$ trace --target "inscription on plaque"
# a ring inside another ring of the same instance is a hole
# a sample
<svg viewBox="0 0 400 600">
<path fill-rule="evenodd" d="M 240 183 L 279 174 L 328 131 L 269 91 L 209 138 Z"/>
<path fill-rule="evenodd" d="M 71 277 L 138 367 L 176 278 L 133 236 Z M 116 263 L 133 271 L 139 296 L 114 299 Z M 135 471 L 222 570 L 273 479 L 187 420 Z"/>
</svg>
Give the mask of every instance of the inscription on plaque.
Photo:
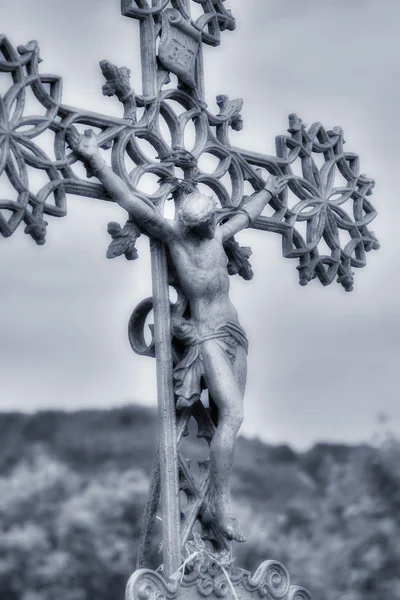
<svg viewBox="0 0 400 600">
<path fill-rule="evenodd" d="M 201 35 L 200 31 L 194 28 L 191 24 L 184 20 L 180 14 L 174 9 L 168 9 L 163 13 L 162 22 L 162 33 L 159 48 L 159 59 L 163 66 L 176 75 L 187 85 L 193 88 L 195 87 L 195 73 L 196 61 Z"/>
<path fill-rule="evenodd" d="M 191 68 L 195 60 L 196 56 L 197 46 L 195 52 L 189 47 L 188 40 L 183 39 L 181 41 L 175 37 L 172 41 L 169 51 L 169 57 L 179 65 L 186 68 Z"/>
</svg>

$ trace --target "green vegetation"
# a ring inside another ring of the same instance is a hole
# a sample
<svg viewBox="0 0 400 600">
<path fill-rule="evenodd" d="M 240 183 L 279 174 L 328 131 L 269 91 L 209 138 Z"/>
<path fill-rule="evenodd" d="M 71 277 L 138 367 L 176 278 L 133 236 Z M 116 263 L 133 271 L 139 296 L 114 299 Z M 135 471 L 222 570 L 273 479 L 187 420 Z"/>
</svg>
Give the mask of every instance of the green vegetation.
<svg viewBox="0 0 400 600">
<path fill-rule="evenodd" d="M 17 413 L 0 415 L 0 435 L 2 450 L 0 457 L 0 600 L 113 600 L 123 598 L 125 584 L 135 565 L 140 524 L 156 442 L 156 417 L 154 411 L 137 405 L 109 411 L 83 411 L 75 413 L 43 412 L 31 416 Z M 247 544 L 235 545 L 236 564 L 253 571 L 264 559 L 275 558 L 286 564 L 294 582 L 308 587 L 316 600 L 380 600 L 400 597 L 400 441 L 389 437 L 377 447 L 320 444 L 302 455 L 285 446 L 271 447 L 259 441 L 242 438 L 238 441 L 233 487 L 236 509 L 248 538 Z M 161 560 L 157 550 L 159 539 L 155 541 L 152 566 L 156 567 Z M 202 450 L 202 440 L 187 449 L 191 456 Z"/>
</svg>

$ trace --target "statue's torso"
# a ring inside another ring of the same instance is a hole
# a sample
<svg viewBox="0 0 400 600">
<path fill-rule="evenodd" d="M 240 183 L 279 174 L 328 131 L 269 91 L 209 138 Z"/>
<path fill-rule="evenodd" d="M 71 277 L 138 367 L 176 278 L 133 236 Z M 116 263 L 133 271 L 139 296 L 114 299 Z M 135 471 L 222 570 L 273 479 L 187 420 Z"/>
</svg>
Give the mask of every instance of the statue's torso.
<svg viewBox="0 0 400 600">
<path fill-rule="evenodd" d="M 227 257 L 218 233 L 213 239 L 200 238 L 190 235 L 176 237 L 168 244 L 170 252 L 178 277 L 181 288 L 189 300 L 191 316 L 201 334 L 210 332 L 227 321 L 238 322 L 237 313 L 229 298 L 229 276 L 227 270 Z"/>
</svg>

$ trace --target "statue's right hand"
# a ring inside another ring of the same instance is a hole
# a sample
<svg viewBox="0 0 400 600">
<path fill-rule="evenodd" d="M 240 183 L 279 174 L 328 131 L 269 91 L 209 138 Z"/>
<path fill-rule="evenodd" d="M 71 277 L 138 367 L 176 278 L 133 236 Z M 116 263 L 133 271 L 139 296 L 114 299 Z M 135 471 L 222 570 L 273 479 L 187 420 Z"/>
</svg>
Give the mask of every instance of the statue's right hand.
<svg viewBox="0 0 400 600">
<path fill-rule="evenodd" d="M 75 127 L 71 126 L 66 132 L 66 140 L 71 149 L 82 158 L 89 159 L 98 154 L 98 145 L 95 133 L 90 129 L 85 130 L 84 134 L 82 136 Z"/>
</svg>

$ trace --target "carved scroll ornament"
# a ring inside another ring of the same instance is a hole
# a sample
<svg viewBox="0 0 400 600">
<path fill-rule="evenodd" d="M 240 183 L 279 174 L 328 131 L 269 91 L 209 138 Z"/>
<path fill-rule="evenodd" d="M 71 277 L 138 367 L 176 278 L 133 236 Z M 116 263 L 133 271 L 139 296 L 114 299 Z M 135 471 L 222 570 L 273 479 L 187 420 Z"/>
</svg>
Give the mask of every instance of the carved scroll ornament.
<svg viewBox="0 0 400 600">
<path fill-rule="evenodd" d="M 208 597 L 226 598 L 240 600 L 248 600 L 252 598 L 261 598 L 267 600 L 312 600 L 309 592 L 304 588 L 291 584 L 289 575 L 286 569 L 280 562 L 271 560 L 263 562 L 254 574 L 239 568 L 221 565 L 211 557 L 198 556 L 189 563 L 183 572 L 178 571 L 167 582 L 163 579 L 162 574 L 145 569 L 138 570 L 131 576 L 127 587 L 126 600 L 199 600 Z"/>
</svg>

